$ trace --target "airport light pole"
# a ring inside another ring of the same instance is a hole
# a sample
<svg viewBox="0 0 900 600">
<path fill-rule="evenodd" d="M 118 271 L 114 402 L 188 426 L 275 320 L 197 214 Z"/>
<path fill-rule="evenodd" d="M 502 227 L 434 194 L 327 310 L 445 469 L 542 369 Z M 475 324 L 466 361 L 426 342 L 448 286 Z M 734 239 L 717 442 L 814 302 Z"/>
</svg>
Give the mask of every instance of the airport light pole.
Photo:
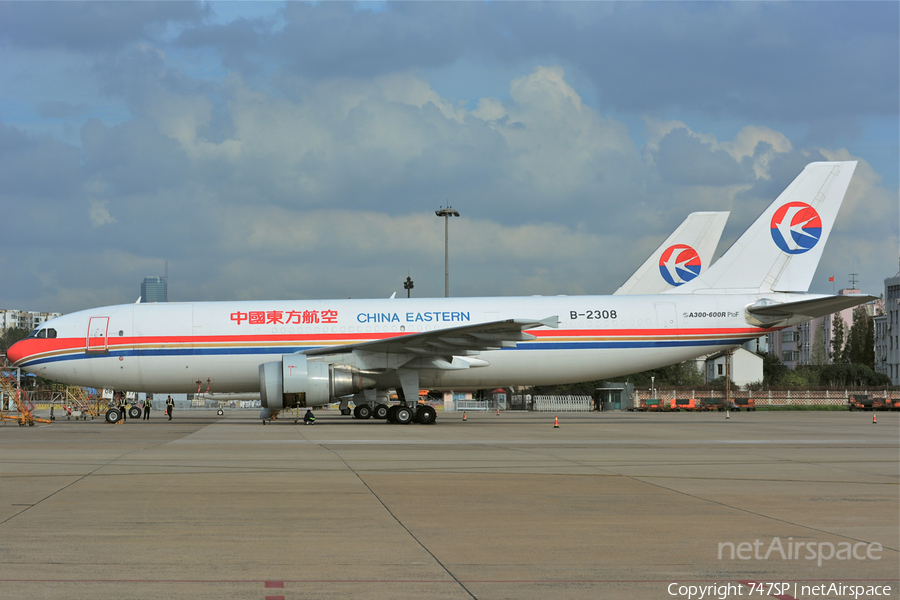
<svg viewBox="0 0 900 600">
<path fill-rule="evenodd" d="M 408 298 L 410 298 L 410 290 L 414 288 L 414 284 L 413 281 L 409 275 L 404 283 L 404 287 L 407 291 L 408 295 Z"/>
<path fill-rule="evenodd" d="M 448 208 L 442 208 L 434 213 L 438 216 L 445 218 L 445 297 L 449 297 L 449 254 L 448 227 L 449 217 L 460 217 L 459 212 L 453 209 L 448 204 Z"/>
</svg>

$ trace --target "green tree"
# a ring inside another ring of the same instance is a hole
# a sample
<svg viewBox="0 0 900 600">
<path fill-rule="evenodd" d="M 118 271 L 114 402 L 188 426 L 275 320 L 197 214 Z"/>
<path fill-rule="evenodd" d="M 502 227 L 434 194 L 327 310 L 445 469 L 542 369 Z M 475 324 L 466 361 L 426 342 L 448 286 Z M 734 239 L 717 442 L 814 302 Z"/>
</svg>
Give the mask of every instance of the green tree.
<svg viewBox="0 0 900 600">
<path fill-rule="evenodd" d="M 840 312 L 833 314 L 832 323 L 832 330 L 831 351 L 832 363 L 841 363 L 843 356 L 845 332 L 846 327 Z"/>
<path fill-rule="evenodd" d="M 827 357 L 826 346 L 824 336 L 824 323 L 820 323 L 816 329 L 813 338 L 813 342 L 810 355 L 810 364 L 815 365 L 821 365 L 827 363 Z"/>
<path fill-rule="evenodd" d="M 8 328 L 4 330 L 1 337 L 0 335 L 0 354 L 5 355 L 9 347 L 28 336 L 29 332 L 23 329 L 17 328 Z"/>
<path fill-rule="evenodd" d="M 875 327 L 874 318 L 870 317 L 867 317 L 867 323 L 866 332 L 862 354 L 862 364 L 870 368 L 875 372 Z"/>
<path fill-rule="evenodd" d="M 891 379 L 884 374 L 875 372 L 870 368 L 864 365 L 850 364 L 833 364 L 820 367 L 820 384 L 835 387 L 849 386 L 853 387 L 876 386 L 890 386 Z"/>
<path fill-rule="evenodd" d="M 768 386 L 779 385 L 777 381 L 781 380 L 790 369 L 782 363 L 778 356 L 773 353 L 758 353 L 763 359 L 763 384 Z"/>
<path fill-rule="evenodd" d="M 865 306 L 859 306 L 854 309 L 853 320 L 844 350 L 846 357 L 845 363 L 866 365 L 874 370 L 874 322 L 868 315 Z"/>
</svg>

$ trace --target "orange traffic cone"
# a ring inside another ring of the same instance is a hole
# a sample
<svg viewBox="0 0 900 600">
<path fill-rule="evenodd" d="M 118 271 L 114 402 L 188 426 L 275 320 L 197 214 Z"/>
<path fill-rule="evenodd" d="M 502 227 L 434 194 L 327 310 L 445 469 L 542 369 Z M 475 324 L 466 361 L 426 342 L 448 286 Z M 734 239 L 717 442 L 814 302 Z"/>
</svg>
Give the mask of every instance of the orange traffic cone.
<svg viewBox="0 0 900 600">
<path fill-rule="evenodd" d="M 500 411 L 498 407 L 497 409 L 497 413 L 496 413 L 498 417 L 500 415 Z"/>
<path fill-rule="evenodd" d="M 465 422 L 467 421 L 466 414 L 465 410 L 464 412 L 462 421 L 463 420 Z"/>
<path fill-rule="evenodd" d="M 558 416 L 556 416 L 555 419 L 554 424 L 554 428 L 559 428 Z"/>
<path fill-rule="evenodd" d="M 876 424 L 877 422 L 877 415 L 873 413 L 873 424 Z"/>
</svg>

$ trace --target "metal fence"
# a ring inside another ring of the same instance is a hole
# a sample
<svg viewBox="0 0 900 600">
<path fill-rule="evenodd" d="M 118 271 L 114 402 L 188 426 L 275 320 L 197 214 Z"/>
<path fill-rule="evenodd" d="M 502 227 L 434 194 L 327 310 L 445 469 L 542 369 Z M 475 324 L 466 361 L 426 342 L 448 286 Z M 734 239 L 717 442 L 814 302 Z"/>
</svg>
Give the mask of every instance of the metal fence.
<svg viewBox="0 0 900 600">
<path fill-rule="evenodd" d="M 593 401 L 591 396 L 543 396 L 537 395 L 533 397 L 533 410 L 545 412 L 584 412 L 591 411 L 593 407 Z"/>
<path fill-rule="evenodd" d="M 731 395 L 732 399 L 753 398 L 756 406 L 827 405 L 846 405 L 851 397 L 857 395 L 866 395 L 875 399 L 900 399 L 900 390 L 881 390 L 759 390 L 755 391 L 733 390 Z M 683 391 L 656 389 L 656 396 L 667 403 L 673 399 L 678 398 L 711 399 L 723 399 L 725 395 L 725 390 Z M 647 400 L 652 398 L 650 390 L 635 390 L 635 397 L 636 404 L 641 400 Z"/>
<path fill-rule="evenodd" d="M 485 411 L 489 410 L 489 401 L 463 400 L 456 400 L 456 411 Z"/>
</svg>

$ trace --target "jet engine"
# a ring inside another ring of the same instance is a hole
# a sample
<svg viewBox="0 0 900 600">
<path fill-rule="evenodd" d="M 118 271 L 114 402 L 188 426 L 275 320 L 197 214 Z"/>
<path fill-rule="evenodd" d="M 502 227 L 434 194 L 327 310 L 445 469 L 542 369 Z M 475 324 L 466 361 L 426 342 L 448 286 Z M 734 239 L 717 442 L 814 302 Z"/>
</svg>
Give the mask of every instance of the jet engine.
<svg viewBox="0 0 900 600">
<path fill-rule="evenodd" d="M 354 394 L 365 388 L 375 386 L 375 380 L 364 376 L 355 367 L 334 365 L 329 363 L 308 361 L 307 355 L 284 355 L 280 362 L 263 363 L 259 366 L 260 388 L 260 397 L 262 406 L 269 409 L 278 410 L 297 405 L 304 406 L 316 406 L 326 404 L 338 397 Z"/>
</svg>

